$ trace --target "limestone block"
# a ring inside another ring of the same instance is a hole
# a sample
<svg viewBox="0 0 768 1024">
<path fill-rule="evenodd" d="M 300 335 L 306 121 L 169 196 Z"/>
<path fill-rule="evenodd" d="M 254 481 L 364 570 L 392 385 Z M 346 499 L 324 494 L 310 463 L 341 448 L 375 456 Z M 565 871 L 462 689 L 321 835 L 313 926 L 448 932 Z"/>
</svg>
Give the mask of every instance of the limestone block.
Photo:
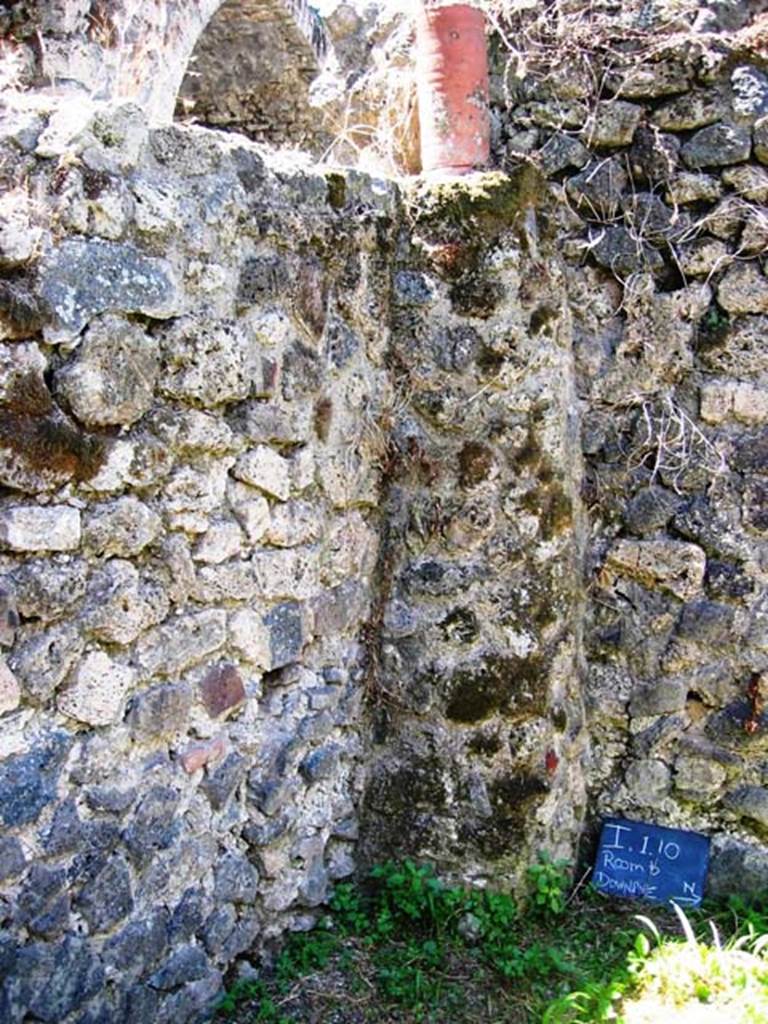
<svg viewBox="0 0 768 1024">
<path fill-rule="evenodd" d="M 768 248 L 768 218 L 764 209 L 750 208 L 745 210 L 744 225 L 739 241 L 739 249 L 744 254 L 761 256 Z"/>
<path fill-rule="evenodd" d="M 673 59 L 656 61 L 652 63 L 638 63 L 628 68 L 615 69 L 606 76 L 606 84 L 615 94 L 631 99 L 641 99 L 654 98 L 686 92 L 689 84 L 689 72 L 682 62 Z"/>
<path fill-rule="evenodd" d="M 13 585 L 17 610 L 26 618 L 38 619 L 45 622 L 57 619 L 72 609 L 85 595 L 88 567 L 86 562 L 68 555 L 60 555 L 26 560 L 13 574 Z"/>
<path fill-rule="evenodd" d="M 609 579 L 612 574 L 627 576 L 637 580 L 647 587 L 665 590 L 682 600 L 689 600 L 701 591 L 706 565 L 706 557 L 704 551 L 694 544 L 669 540 L 647 541 L 622 540 L 615 542 L 608 552 L 603 567 L 602 574 Z"/>
<path fill-rule="evenodd" d="M 745 424 L 756 425 L 768 421 L 768 389 L 760 388 L 750 384 L 729 382 L 713 382 L 702 386 L 700 411 L 702 419 L 709 423 L 718 424 L 730 419 L 735 419 Z"/>
<path fill-rule="evenodd" d="M 226 639 L 226 612 L 219 609 L 214 609 L 172 617 L 167 623 L 152 630 L 142 637 L 137 648 L 136 661 L 146 675 L 154 674 L 171 676 L 202 660 L 222 647 Z"/>
<path fill-rule="evenodd" d="M 266 542 L 279 547 L 292 547 L 313 542 L 319 538 L 322 530 L 320 512 L 316 505 L 301 501 L 290 501 L 272 508 L 269 528 L 265 535 Z"/>
<path fill-rule="evenodd" d="M 695 278 L 706 277 L 726 267 L 731 260 L 729 247 L 721 240 L 708 237 L 703 237 L 694 241 L 688 246 L 680 248 L 677 254 L 677 262 L 680 269 L 685 276 Z"/>
<path fill-rule="evenodd" d="M 253 573 L 257 583 L 259 593 L 267 600 L 286 598 L 302 600 L 312 597 L 318 589 L 319 555 L 318 549 L 314 547 L 266 550 L 256 552 L 252 558 Z"/>
<path fill-rule="evenodd" d="M 690 92 L 664 103 L 654 112 L 651 119 L 653 124 L 667 131 L 687 131 L 713 124 L 727 115 L 727 105 L 722 94 L 714 90 Z"/>
<path fill-rule="evenodd" d="M 159 410 L 152 416 L 151 425 L 153 432 L 172 450 L 184 455 L 191 455 L 201 453 L 226 454 L 238 446 L 231 429 L 221 417 L 215 414 L 196 409 L 182 409 L 174 407 Z"/>
<path fill-rule="evenodd" d="M 667 202 L 673 205 L 685 205 L 700 202 L 715 203 L 722 194 L 722 187 L 720 181 L 716 178 L 708 175 L 689 172 L 682 172 L 669 181 L 664 197 Z"/>
<path fill-rule="evenodd" d="M 587 145 L 597 147 L 616 147 L 629 145 L 644 114 L 643 107 L 621 100 L 613 99 L 598 103 L 584 130 Z"/>
<path fill-rule="evenodd" d="M 97 315 L 108 312 L 143 313 L 161 319 L 171 316 L 178 311 L 179 300 L 170 265 L 165 260 L 146 256 L 133 246 L 99 240 L 70 239 L 65 241 L 52 252 L 42 265 L 40 293 L 53 318 L 53 328 L 46 329 L 46 338 L 52 342 L 72 340 Z"/>
<path fill-rule="evenodd" d="M 233 475 L 240 480 L 281 501 L 287 500 L 290 494 L 290 462 L 267 445 L 259 445 L 238 458 L 233 470 Z"/>
<path fill-rule="evenodd" d="M 291 481 L 294 492 L 301 493 L 311 487 L 315 480 L 315 459 L 314 452 L 308 445 L 297 450 L 290 460 Z"/>
<path fill-rule="evenodd" d="M 131 469 L 135 456 L 135 448 L 133 443 L 124 439 L 116 439 L 109 444 L 104 461 L 98 472 L 82 485 L 84 490 L 100 493 L 108 493 L 120 491 L 125 487 L 130 477 Z"/>
<path fill-rule="evenodd" d="M 733 188 L 735 192 L 747 199 L 759 203 L 768 203 L 768 170 L 753 165 L 751 166 L 731 167 L 722 172 L 722 179 L 725 183 Z"/>
<path fill-rule="evenodd" d="M 64 398 L 78 420 L 88 425 L 132 424 L 143 416 L 152 404 L 154 387 L 159 375 L 159 349 L 157 340 L 136 324 L 114 315 L 107 315 L 100 318 L 89 326 L 75 354 L 56 374 L 56 389 Z"/>
<path fill-rule="evenodd" d="M 57 694 L 57 707 L 64 714 L 79 721 L 95 726 L 108 725 L 119 720 L 125 699 L 135 679 L 135 672 L 130 667 L 118 664 L 102 651 L 94 651 L 89 653 L 77 667 L 73 675 L 71 684 Z"/>
<path fill-rule="evenodd" d="M 723 801 L 724 805 L 738 816 L 754 822 L 764 828 L 768 828 L 768 788 L 752 785 L 744 785 L 726 794 Z"/>
<path fill-rule="evenodd" d="M 96 554 L 113 555 L 129 558 L 137 555 L 156 539 L 161 529 L 161 519 L 148 506 L 136 498 L 131 496 L 100 505 L 86 517 L 83 534 L 84 546 Z"/>
<path fill-rule="evenodd" d="M 723 337 L 721 344 L 702 354 L 702 362 L 708 371 L 722 375 L 749 379 L 768 373 L 768 349 L 764 342 L 768 326 L 768 316 L 737 317 Z"/>
<path fill-rule="evenodd" d="M 218 604 L 223 602 L 246 601 L 254 597 L 258 589 L 251 566 L 247 561 L 234 560 L 217 565 L 208 565 L 198 569 L 191 592 L 193 599 L 204 604 Z"/>
<path fill-rule="evenodd" d="M 17 643 L 9 659 L 9 666 L 21 684 L 26 697 L 39 701 L 47 700 L 64 679 L 83 651 L 84 641 L 77 628 L 70 622 L 63 622 Z"/>
<path fill-rule="evenodd" d="M 700 416 L 706 423 L 717 424 L 722 423 L 732 415 L 733 405 L 733 384 L 729 382 L 712 382 L 702 386 L 700 393 Z"/>
<path fill-rule="evenodd" d="M 742 201 L 733 196 L 726 196 L 702 218 L 701 225 L 708 233 L 726 241 L 735 241 L 743 224 L 745 216 L 745 209 Z"/>
<path fill-rule="evenodd" d="M 663 761 L 656 759 L 648 759 L 632 762 L 626 772 L 625 781 L 632 798 L 642 805 L 648 807 L 656 807 L 668 794 L 670 789 L 671 775 L 670 769 Z"/>
<path fill-rule="evenodd" d="M 178 230 L 180 218 L 179 199 L 176 190 L 170 181 L 160 179 L 154 180 L 144 175 L 136 175 L 131 182 L 130 191 L 135 202 L 134 209 L 134 220 L 136 227 L 141 234 L 151 236 L 162 236 Z"/>
<path fill-rule="evenodd" d="M 29 194 L 25 188 L 8 189 L 0 198 L 0 266 L 14 268 L 29 261 L 36 255 L 42 239 L 42 229 L 32 223 L 32 208 Z"/>
<path fill-rule="evenodd" d="M 4 659 L 0 657 L 0 716 L 17 708 L 20 702 L 21 694 L 21 689 L 18 681 Z"/>
<path fill-rule="evenodd" d="M 39 507 L 35 506 L 18 506 L 11 508 L 4 508 L 0 514 L 0 546 L 18 552 L 51 551 L 72 551 L 79 547 L 81 539 L 81 515 L 80 510 L 66 506 Z"/>
<path fill-rule="evenodd" d="M 184 317 L 176 321 L 161 337 L 162 373 L 160 388 L 161 393 L 171 398 L 206 407 L 214 407 L 226 402 L 241 401 L 249 396 L 250 380 L 246 341 L 237 325 L 231 321 L 206 321 L 199 318 Z"/>
<path fill-rule="evenodd" d="M 703 168 L 725 166 L 744 162 L 749 159 L 751 148 L 751 136 L 747 129 L 724 124 L 713 124 L 698 131 L 683 146 L 681 150 L 682 159 L 690 169 L 695 170 Z"/>
<path fill-rule="evenodd" d="M 749 384 L 743 383 L 734 385 L 733 394 L 733 410 L 734 418 L 749 425 L 765 423 L 768 419 L 768 389 L 755 387 Z"/>
<path fill-rule="evenodd" d="M 214 522 L 198 542 L 193 552 L 192 556 L 195 561 L 211 564 L 219 564 L 239 554 L 243 545 L 244 537 L 243 532 L 237 523 L 229 521 Z"/>
<path fill-rule="evenodd" d="M 674 788 L 682 797 L 699 802 L 707 802 L 720 791 L 727 778 L 727 771 L 722 765 L 708 758 L 681 755 L 676 759 L 674 767 Z"/>
<path fill-rule="evenodd" d="M 164 488 L 162 497 L 164 510 L 171 528 L 182 529 L 194 533 L 205 533 L 209 526 L 208 515 L 223 504 L 227 488 L 228 471 L 232 463 L 232 458 L 216 459 L 210 458 L 195 465 L 182 465 L 174 471 Z"/>
<path fill-rule="evenodd" d="M 84 628 L 95 637 L 108 643 L 127 644 L 132 642 L 145 630 L 163 619 L 168 612 L 169 600 L 165 592 L 141 581 L 137 570 L 129 561 L 113 558 L 91 577 L 81 618 Z"/>
<path fill-rule="evenodd" d="M 270 631 L 264 624 L 261 616 L 250 609 L 240 609 L 232 614 L 229 619 L 228 630 L 230 646 L 244 661 L 267 671 L 271 666 Z"/>
<path fill-rule="evenodd" d="M 728 312 L 736 314 L 768 312 L 768 281 L 756 262 L 741 262 L 733 265 L 727 272 L 717 287 L 717 296 L 719 304 Z"/>
<path fill-rule="evenodd" d="M 732 99 L 734 113 L 739 121 L 746 124 L 752 124 L 762 116 L 768 114 L 768 76 L 761 70 L 753 65 L 743 65 L 734 69 L 731 75 Z"/>
<path fill-rule="evenodd" d="M 126 190 L 122 182 L 113 182 L 108 186 L 101 189 L 97 195 L 93 195 L 88 200 L 89 220 L 89 234 L 115 241 L 120 239 L 125 233 L 128 221 L 127 209 L 129 205 L 126 194 Z"/>
<path fill-rule="evenodd" d="M 266 498 L 253 487 L 234 480 L 229 480 L 226 487 L 227 499 L 231 508 L 244 530 L 250 543 L 255 544 L 261 540 L 270 523 L 270 508 Z"/>
<path fill-rule="evenodd" d="M 310 404 L 287 408 L 273 403 L 261 401 L 250 401 L 238 409 L 237 425 L 239 433 L 243 434 L 252 444 L 266 444 L 293 445 L 306 443 L 310 435 L 313 412 Z"/>
</svg>

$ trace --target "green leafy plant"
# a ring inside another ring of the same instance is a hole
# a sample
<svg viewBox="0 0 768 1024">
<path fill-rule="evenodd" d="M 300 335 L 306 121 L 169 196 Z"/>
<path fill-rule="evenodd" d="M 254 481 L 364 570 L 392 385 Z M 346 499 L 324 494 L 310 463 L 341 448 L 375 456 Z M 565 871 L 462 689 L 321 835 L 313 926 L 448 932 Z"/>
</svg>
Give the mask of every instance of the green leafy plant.
<svg viewBox="0 0 768 1024">
<path fill-rule="evenodd" d="M 566 904 L 566 896 L 569 880 L 567 871 L 568 862 L 564 860 L 553 860 L 546 851 L 542 851 L 537 863 L 530 865 L 527 870 L 528 877 L 533 886 L 533 900 L 536 907 L 546 914 L 558 915 L 564 911 Z"/>
</svg>

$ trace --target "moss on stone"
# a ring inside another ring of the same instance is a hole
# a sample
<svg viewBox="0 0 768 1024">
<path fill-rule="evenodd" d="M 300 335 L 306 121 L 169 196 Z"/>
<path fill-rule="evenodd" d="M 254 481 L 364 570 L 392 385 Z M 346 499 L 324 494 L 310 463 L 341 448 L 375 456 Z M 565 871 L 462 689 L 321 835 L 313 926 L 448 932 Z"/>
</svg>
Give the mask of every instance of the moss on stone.
<svg viewBox="0 0 768 1024">
<path fill-rule="evenodd" d="M 573 518 L 573 507 L 571 498 L 559 483 L 555 483 L 536 487 L 522 498 L 522 506 L 539 518 L 541 535 L 544 540 L 549 540 L 570 526 Z"/>
<path fill-rule="evenodd" d="M 94 476 L 103 465 L 107 450 L 104 438 L 84 432 L 68 419 L 55 403 L 42 378 L 33 371 L 18 376 L 8 389 L 0 410 L 0 444 L 14 452 L 20 465 L 35 473 L 49 473 L 82 482 Z"/>
<path fill-rule="evenodd" d="M 449 227 L 472 230 L 489 239 L 507 228 L 516 226 L 525 210 L 542 204 L 546 193 L 546 181 L 532 163 L 524 163 L 509 174 L 498 171 L 474 174 L 441 181 L 420 180 L 406 194 L 407 213 L 419 228 Z"/>
<path fill-rule="evenodd" d="M 446 708 L 446 716 L 453 721 L 468 724 L 482 721 L 496 713 L 516 718 L 522 715 L 541 713 L 546 703 L 548 677 L 546 660 L 539 654 L 525 658 L 496 654 L 492 654 L 478 661 L 459 667 L 450 678 Z"/>
</svg>

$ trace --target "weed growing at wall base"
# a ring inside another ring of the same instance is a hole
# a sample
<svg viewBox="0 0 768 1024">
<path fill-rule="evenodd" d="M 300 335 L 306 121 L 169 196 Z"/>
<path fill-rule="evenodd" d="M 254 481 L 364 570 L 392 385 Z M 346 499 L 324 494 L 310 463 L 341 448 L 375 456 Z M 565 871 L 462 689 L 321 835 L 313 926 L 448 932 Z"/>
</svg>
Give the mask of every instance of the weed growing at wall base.
<svg viewBox="0 0 768 1024">
<path fill-rule="evenodd" d="M 686 916 L 655 909 L 654 921 L 637 915 L 639 903 L 610 900 L 586 888 L 567 898 L 565 865 L 544 856 L 527 873 L 533 889 L 525 906 L 518 906 L 510 895 L 444 885 L 429 865 L 387 863 L 376 867 L 361 887 L 346 882 L 337 886 L 321 928 L 290 936 L 271 973 L 259 979 L 235 982 L 220 1002 L 219 1014 L 241 1024 L 482 1024 L 654 1024 L 670 1011 L 688 1012 L 699 1007 L 705 1016 L 682 1019 L 709 1024 L 766 1024 L 768 1017 L 768 902 L 737 897 Z"/>
</svg>

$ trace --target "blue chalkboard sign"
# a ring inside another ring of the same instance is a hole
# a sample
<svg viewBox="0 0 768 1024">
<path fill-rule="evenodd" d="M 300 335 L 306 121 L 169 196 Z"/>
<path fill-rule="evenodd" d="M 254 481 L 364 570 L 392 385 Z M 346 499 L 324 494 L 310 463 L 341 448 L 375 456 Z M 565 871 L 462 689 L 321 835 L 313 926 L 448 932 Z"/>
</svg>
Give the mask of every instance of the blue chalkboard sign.
<svg viewBox="0 0 768 1024">
<path fill-rule="evenodd" d="M 702 834 L 616 818 L 609 818 L 604 821 L 592 880 L 595 887 L 603 893 L 623 897 L 635 897 L 657 902 L 674 901 L 683 906 L 696 906 L 701 902 L 708 868 L 710 839 Z"/>
</svg>

